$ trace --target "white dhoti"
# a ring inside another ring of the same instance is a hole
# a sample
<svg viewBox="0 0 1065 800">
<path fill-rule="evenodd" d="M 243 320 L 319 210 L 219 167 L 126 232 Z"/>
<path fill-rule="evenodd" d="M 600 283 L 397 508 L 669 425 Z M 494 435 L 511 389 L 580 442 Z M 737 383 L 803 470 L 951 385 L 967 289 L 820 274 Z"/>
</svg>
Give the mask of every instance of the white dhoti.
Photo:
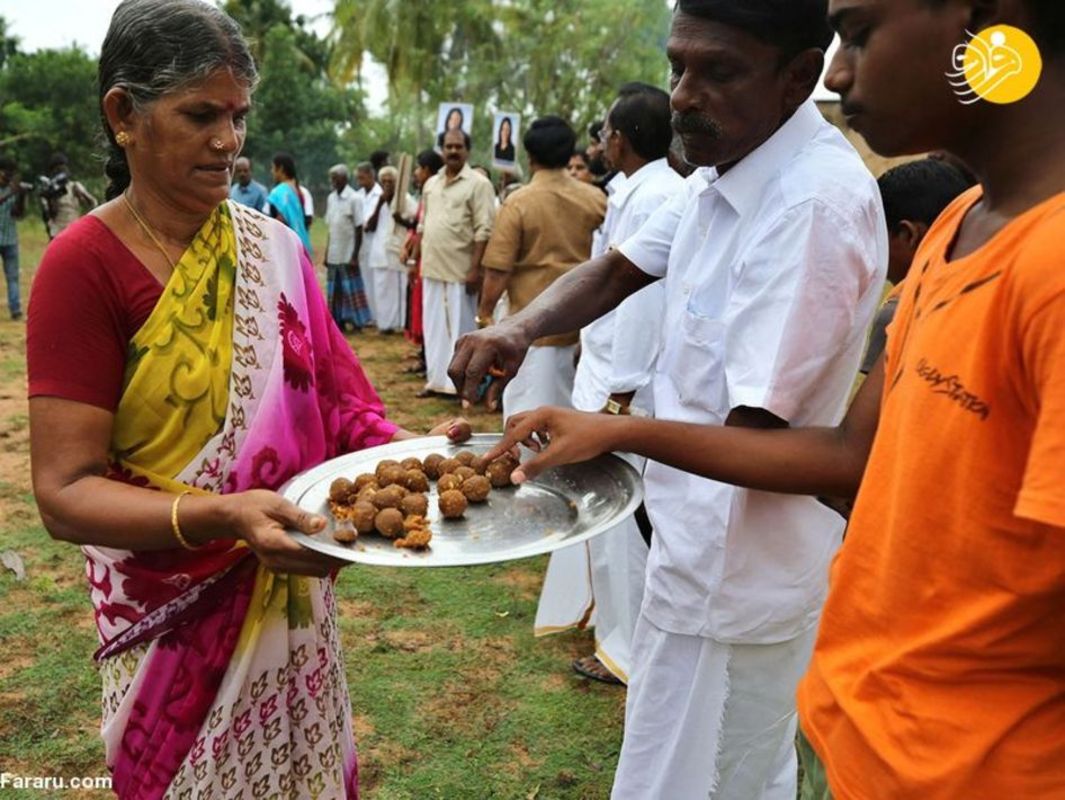
<svg viewBox="0 0 1065 800">
<path fill-rule="evenodd" d="M 607 532 L 587 542 L 554 552 L 550 558 L 541 593 L 534 628 L 535 635 L 539 636 L 594 625 L 597 659 L 618 679 L 627 684 L 631 670 L 631 643 L 642 600 L 648 548 L 633 517 L 629 517 Z M 572 397 L 572 406 L 585 411 L 597 411 L 603 407 L 609 392 L 590 380 L 582 381 L 579 369 Z M 644 459 L 633 456 L 625 456 L 642 474 Z"/>
<path fill-rule="evenodd" d="M 403 329 L 405 322 L 406 293 L 408 279 L 406 271 L 387 268 L 376 268 L 367 271 L 373 274 L 371 290 L 374 296 L 373 304 L 378 331 L 397 331 Z"/>
<path fill-rule="evenodd" d="M 423 277 L 423 334 L 426 359 L 427 389 L 441 393 L 456 394 L 456 388 L 447 375 L 447 370 L 453 355 L 458 338 L 476 329 L 476 297 L 467 294 L 465 284 L 440 281 Z"/>
<path fill-rule="evenodd" d="M 504 421 L 513 415 L 547 405 L 570 407 L 575 371 L 573 362 L 576 345 L 553 347 L 530 346 L 524 361 L 516 374 L 503 390 L 502 404 Z"/>
<path fill-rule="evenodd" d="M 611 798 L 617 800 L 795 800 L 798 767 L 794 745 L 796 729 L 795 694 L 798 681 L 808 665 L 816 634 L 816 626 L 794 639 L 771 645 L 728 645 L 708 638 L 666 633 L 641 615 L 635 630 L 632 673 L 627 699 L 624 738 Z"/>
</svg>

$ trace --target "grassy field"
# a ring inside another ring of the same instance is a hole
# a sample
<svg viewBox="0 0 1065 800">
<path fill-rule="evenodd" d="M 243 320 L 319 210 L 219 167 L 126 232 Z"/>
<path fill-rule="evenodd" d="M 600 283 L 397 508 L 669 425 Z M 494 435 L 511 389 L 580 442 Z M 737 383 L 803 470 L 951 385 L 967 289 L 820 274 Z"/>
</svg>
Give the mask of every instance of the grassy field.
<svg viewBox="0 0 1065 800">
<path fill-rule="evenodd" d="M 426 571 L 352 567 L 342 572 L 338 584 L 342 635 L 361 758 L 364 797 L 368 800 L 489 800 L 593 800 L 607 797 L 620 744 L 624 691 L 579 680 L 568 667 L 573 658 L 591 651 L 591 636 L 580 632 L 534 640 L 531 628 L 545 560 L 536 559 L 491 567 Z M 9 570 L 0 567 L 0 772 L 44 776 L 106 775 L 98 732 L 99 681 L 90 656 L 97 646 L 81 557 L 75 547 L 52 541 L 40 524 L 30 487 L 25 372 L 24 324 L 0 320 L 0 551 L 14 551 L 24 559 L 28 578 L 20 583 Z M 423 430 L 457 412 L 453 403 L 415 399 L 421 380 L 402 371 L 411 351 L 400 337 L 367 333 L 350 339 L 396 420 L 412 430 Z M 38 221 L 20 224 L 23 297 L 24 301 L 46 240 Z M 19 791 L 7 789 L 0 797 L 102 797 L 107 793 Z M 499 416 L 473 415 L 475 430 L 499 430 Z M 324 235 L 320 221 L 312 229 L 317 241 Z"/>
</svg>

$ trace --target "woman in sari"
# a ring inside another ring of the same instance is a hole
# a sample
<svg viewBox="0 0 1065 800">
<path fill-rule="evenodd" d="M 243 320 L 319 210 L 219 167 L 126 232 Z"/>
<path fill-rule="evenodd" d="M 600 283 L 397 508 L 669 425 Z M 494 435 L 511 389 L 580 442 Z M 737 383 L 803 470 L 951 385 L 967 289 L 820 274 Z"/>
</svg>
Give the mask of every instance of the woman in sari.
<svg viewBox="0 0 1065 800">
<path fill-rule="evenodd" d="M 357 798 L 358 772 L 331 579 L 340 563 L 299 547 L 284 529 L 319 532 L 325 523 L 274 493 L 290 477 L 339 454 L 411 436 L 386 419 L 383 406 L 327 310 L 305 248 L 284 224 L 226 200 L 233 162 L 242 147 L 256 68 L 236 24 L 215 7 L 193 0 L 126 0 L 117 7 L 102 49 L 99 68 L 101 111 L 110 148 L 108 202 L 70 227 L 46 252 L 34 285 L 27 326 L 33 487 L 46 528 L 56 538 L 82 545 L 101 645 L 97 654 L 103 681 L 103 740 L 115 791 L 124 800 L 227 797 Z M 468 424 L 455 420 L 443 429 L 455 440 L 468 435 Z"/>
<path fill-rule="evenodd" d="M 275 185 L 267 197 L 272 216 L 282 221 L 297 234 L 308 254 L 313 252 L 307 227 L 304 207 L 294 159 L 288 153 L 278 153 L 272 159 L 272 169 Z"/>
</svg>

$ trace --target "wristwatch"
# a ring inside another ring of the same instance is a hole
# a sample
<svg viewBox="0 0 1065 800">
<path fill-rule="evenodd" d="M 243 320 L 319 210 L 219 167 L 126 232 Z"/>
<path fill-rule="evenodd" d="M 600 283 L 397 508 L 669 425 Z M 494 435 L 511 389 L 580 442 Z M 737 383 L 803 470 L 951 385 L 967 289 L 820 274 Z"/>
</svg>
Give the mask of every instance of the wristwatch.
<svg viewBox="0 0 1065 800">
<path fill-rule="evenodd" d="M 614 415 L 628 415 L 630 411 L 628 407 L 611 398 L 612 399 L 608 399 L 604 407 L 603 412 Z"/>
<path fill-rule="evenodd" d="M 495 322 L 491 316 L 487 317 L 483 317 L 479 315 L 475 317 L 475 323 L 479 329 L 482 329 L 490 326 Z"/>
</svg>

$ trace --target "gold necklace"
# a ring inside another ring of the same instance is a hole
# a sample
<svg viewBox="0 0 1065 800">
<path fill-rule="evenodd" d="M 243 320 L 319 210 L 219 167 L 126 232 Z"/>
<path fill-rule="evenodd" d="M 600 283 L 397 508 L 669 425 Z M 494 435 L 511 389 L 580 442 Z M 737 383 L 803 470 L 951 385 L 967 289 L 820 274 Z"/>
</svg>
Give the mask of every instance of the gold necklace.
<svg viewBox="0 0 1065 800">
<path fill-rule="evenodd" d="M 136 210 L 128 197 L 127 193 L 123 192 L 122 197 L 131 214 L 143 231 L 149 238 L 165 258 L 166 262 L 171 268 L 172 271 L 176 271 L 176 263 L 171 257 L 154 233 L 151 227 Z"/>
</svg>

